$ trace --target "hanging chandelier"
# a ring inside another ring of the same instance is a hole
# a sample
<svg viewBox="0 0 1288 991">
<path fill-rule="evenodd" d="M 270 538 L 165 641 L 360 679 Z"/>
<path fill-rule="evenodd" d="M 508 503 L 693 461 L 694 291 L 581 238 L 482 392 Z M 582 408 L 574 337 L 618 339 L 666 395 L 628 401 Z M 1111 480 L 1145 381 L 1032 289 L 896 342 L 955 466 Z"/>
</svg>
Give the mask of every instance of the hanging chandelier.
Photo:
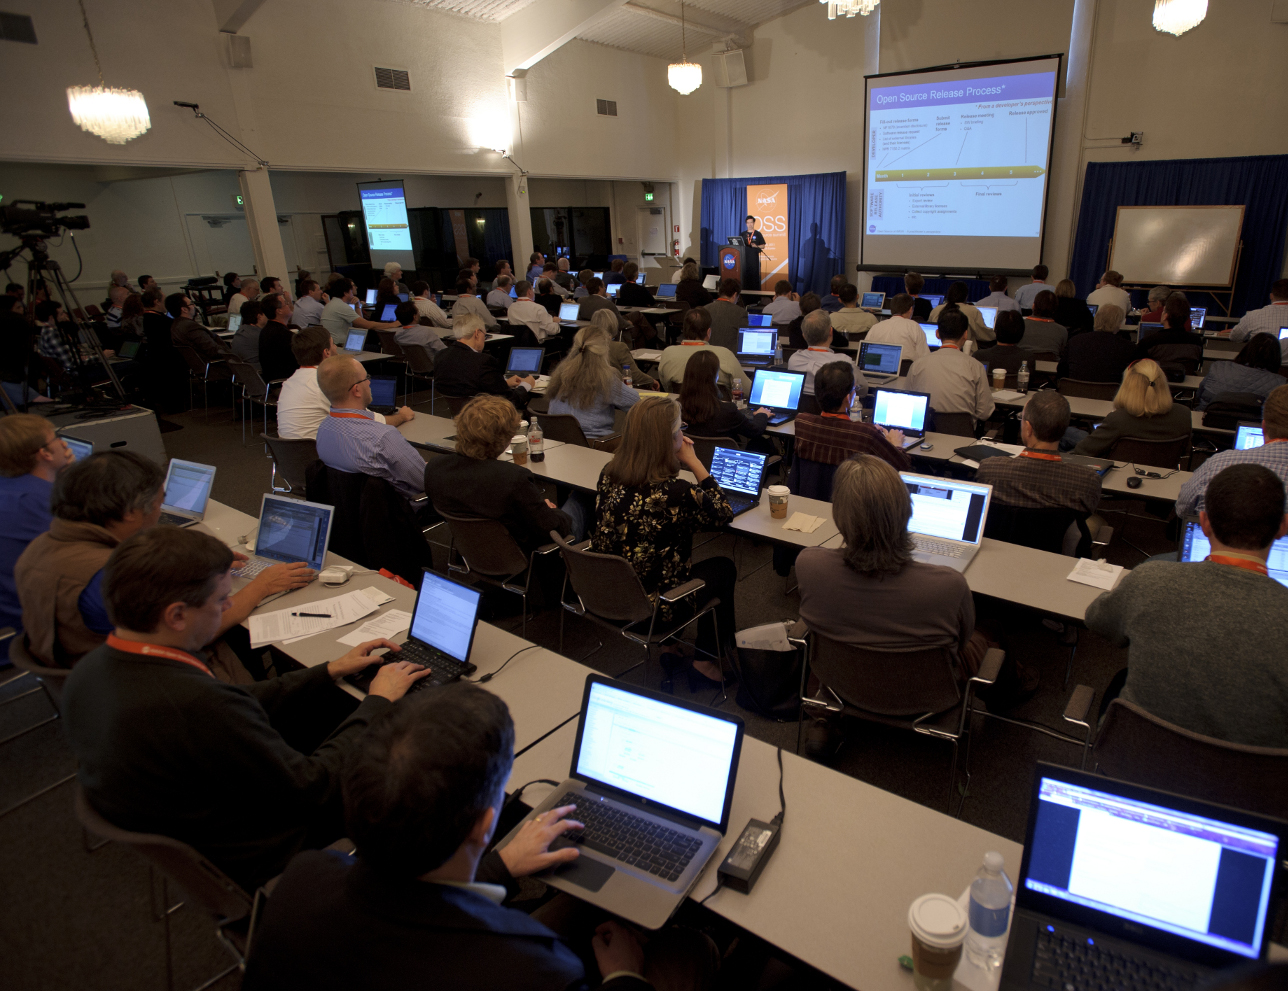
<svg viewBox="0 0 1288 991">
<path fill-rule="evenodd" d="M 687 49 L 684 20 L 684 5 L 681 1 L 682 51 L 682 58 L 680 62 L 668 64 L 668 82 L 670 86 L 682 95 L 687 95 L 699 88 L 702 82 L 702 69 L 700 65 L 690 62 L 687 58 Z"/>
<path fill-rule="evenodd" d="M 828 20 L 835 20 L 839 14 L 851 18 L 857 15 L 866 16 L 876 9 L 880 0 L 820 0 L 820 3 L 826 4 L 828 9 Z"/>
<path fill-rule="evenodd" d="M 1154 27 L 1158 31 L 1180 36 L 1198 25 L 1206 16 L 1208 4 L 1207 0 L 1155 0 L 1152 22 Z"/>
<path fill-rule="evenodd" d="M 144 96 L 137 90 L 106 86 L 84 5 L 83 0 L 78 0 L 85 29 L 100 81 L 98 86 L 75 86 L 67 88 L 68 104 L 73 121 L 84 130 L 102 138 L 108 143 L 122 145 L 150 129 L 150 117 Z"/>
</svg>

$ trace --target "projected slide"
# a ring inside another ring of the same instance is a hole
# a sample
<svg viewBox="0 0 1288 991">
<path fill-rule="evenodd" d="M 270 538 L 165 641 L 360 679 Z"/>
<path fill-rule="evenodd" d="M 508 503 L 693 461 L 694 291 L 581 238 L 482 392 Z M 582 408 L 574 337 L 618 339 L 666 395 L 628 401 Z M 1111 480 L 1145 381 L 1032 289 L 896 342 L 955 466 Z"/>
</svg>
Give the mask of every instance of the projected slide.
<svg viewBox="0 0 1288 991">
<path fill-rule="evenodd" d="M 381 188 L 361 188 L 360 193 L 370 249 L 374 251 L 410 251 L 412 247 L 403 186 L 399 183 Z"/>
<path fill-rule="evenodd" d="M 1039 261 L 1059 63 L 1056 59 L 868 78 L 865 138 L 864 262 L 1020 269 Z"/>
</svg>

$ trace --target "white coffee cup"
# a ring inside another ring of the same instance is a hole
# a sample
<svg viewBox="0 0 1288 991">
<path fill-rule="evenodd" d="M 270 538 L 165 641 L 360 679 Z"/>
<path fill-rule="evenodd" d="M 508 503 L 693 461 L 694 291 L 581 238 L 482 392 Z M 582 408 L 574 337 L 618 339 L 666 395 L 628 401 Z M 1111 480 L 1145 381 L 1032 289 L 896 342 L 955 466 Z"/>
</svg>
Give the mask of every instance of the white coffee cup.
<svg viewBox="0 0 1288 991">
<path fill-rule="evenodd" d="M 790 493 L 789 488 L 785 485 L 772 485 L 767 488 L 771 517 L 777 519 L 786 519 Z"/>
</svg>

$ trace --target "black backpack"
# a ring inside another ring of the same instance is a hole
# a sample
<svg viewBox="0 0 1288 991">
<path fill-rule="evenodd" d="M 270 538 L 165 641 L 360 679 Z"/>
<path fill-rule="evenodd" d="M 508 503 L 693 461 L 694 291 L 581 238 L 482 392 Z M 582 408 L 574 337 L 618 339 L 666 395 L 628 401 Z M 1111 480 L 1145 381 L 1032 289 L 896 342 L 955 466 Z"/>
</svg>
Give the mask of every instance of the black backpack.
<svg viewBox="0 0 1288 991">
<path fill-rule="evenodd" d="M 1219 429 L 1235 430 L 1239 422 L 1248 421 L 1261 422 L 1263 400 L 1254 393 L 1223 393 L 1216 396 L 1204 411 L 1203 426 Z"/>
</svg>

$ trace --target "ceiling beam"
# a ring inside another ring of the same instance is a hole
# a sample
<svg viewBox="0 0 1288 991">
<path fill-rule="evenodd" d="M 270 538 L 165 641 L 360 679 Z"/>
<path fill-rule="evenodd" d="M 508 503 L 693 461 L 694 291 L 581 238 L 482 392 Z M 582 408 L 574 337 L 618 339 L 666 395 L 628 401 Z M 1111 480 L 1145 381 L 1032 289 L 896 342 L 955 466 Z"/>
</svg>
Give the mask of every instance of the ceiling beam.
<svg viewBox="0 0 1288 991">
<path fill-rule="evenodd" d="M 263 4 L 266 0 L 212 0 L 219 32 L 235 34 L 242 28 L 249 19 Z"/>
<path fill-rule="evenodd" d="M 635 0 L 627 0 L 624 6 L 626 10 L 678 25 L 683 22 L 685 27 L 707 35 L 735 40 L 740 44 L 750 44 L 753 29 L 751 25 L 702 10 L 697 18 L 691 15 L 692 7 L 681 16 L 679 4 L 668 0 L 650 0 L 646 3 Z"/>
<path fill-rule="evenodd" d="M 536 0 L 501 22 L 503 64 L 507 75 L 524 72 L 583 32 L 589 30 L 614 13 L 624 4 L 626 0 Z"/>
</svg>

